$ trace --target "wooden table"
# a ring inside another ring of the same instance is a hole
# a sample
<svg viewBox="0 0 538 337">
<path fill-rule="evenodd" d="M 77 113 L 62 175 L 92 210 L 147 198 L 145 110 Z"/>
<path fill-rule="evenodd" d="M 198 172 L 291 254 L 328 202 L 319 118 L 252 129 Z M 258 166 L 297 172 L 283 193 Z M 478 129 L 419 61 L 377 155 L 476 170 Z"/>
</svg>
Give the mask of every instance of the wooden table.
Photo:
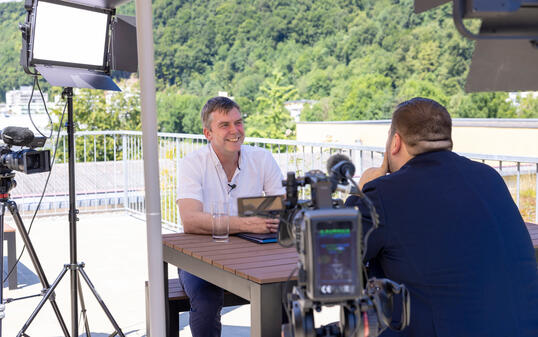
<svg viewBox="0 0 538 337">
<path fill-rule="evenodd" d="M 531 223 L 526 223 L 527 228 L 529 232 L 535 252 L 536 261 L 538 262 L 538 225 Z"/>
<path fill-rule="evenodd" d="M 163 258 L 165 263 L 169 263 L 212 283 L 251 302 L 251 336 L 281 336 L 282 296 L 285 284 L 293 270 L 297 267 L 298 255 L 295 248 L 284 248 L 275 243 L 267 244 L 258 244 L 232 236 L 228 243 L 219 243 L 213 242 L 211 236 L 186 234 L 163 234 Z"/>
</svg>

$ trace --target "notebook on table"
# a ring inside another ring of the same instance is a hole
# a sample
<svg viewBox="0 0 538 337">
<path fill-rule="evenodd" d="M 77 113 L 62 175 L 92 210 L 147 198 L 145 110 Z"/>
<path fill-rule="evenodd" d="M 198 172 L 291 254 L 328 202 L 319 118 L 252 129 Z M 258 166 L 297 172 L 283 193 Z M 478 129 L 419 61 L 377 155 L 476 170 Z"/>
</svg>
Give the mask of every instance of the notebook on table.
<svg viewBox="0 0 538 337">
<path fill-rule="evenodd" d="M 265 243 L 273 243 L 277 242 L 277 233 L 256 234 L 254 233 L 238 233 L 237 236 L 244 239 L 258 243 L 262 244 Z"/>
</svg>

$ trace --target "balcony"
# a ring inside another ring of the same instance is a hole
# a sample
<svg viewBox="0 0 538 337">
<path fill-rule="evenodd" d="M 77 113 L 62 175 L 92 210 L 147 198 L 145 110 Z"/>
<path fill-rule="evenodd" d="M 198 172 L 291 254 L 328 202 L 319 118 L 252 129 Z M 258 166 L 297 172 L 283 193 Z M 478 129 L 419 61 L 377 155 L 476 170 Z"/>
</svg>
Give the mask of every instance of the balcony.
<svg viewBox="0 0 538 337">
<path fill-rule="evenodd" d="M 76 134 L 76 173 L 77 207 L 82 213 L 77 227 L 78 237 L 78 261 L 86 263 L 87 274 L 126 336 L 145 336 L 144 281 L 148 279 L 144 191 L 142 140 L 140 132 L 119 131 L 115 132 L 85 132 Z M 60 135 L 58 148 L 48 187 L 40 203 L 41 193 L 47 179 L 47 173 L 28 175 L 17 173 L 16 178 L 18 185 L 12 192 L 12 199 L 17 202 L 27 229 L 36 208 L 40 205 L 40 210 L 32 228 L 30 236 L 49 282 L 52 283 L 69 259 L 69 239 L 67 179 L 67 145 L 65 135 Z M 357 168 L 357 175 L 365 169 L 381 162 L 384 149 L 371 147 L 247 138 L 245 143 L 266 148 L 272 152 L 283 172 L 294 171 L 300 176 L 310 169 L 326 170 L 326 160 L 334 153 L 341 152 L 349 156 Z M 182 231 L 175 202 L 178 160 L 188 153 L 207 144 L 202 135 L 171 134 L 159 134 L 159 160 L 163 233 Z M 536 178 L 538 170 L 538 158 L 464 154 L 468 157 L 491 165 L 503 176 L 526 221 L 538 222 L 536 211 Z M 2 329 L 5 336 L 15 336 L 39 302 L 39 296 L 7 303 Z M 18 290 L 4 289 L 4 298 L 17 298 L 39 294 L 42 288 L 29 257 L 24 253 L 18 268 Z M 249 305 L 223 309 L 223 336 L 248 336 L 250 332 Z M 92 336 L 109 336 L 114 330 L 88 288 L 83 282 L 82 289 Z M 57 320 L 48 302 L 27 330 L 29 336 L 63 336 Z M 69 276 L 65 276 L 57 289 L 56 299 L 65 321 L 70 326 Z M 316 318 L 316 322 L 324 324 L 338 319 L 338 311 L 331 308 Z M 181 336 L 189 336 L 188 312 L 180 315 Z M 17 254 L 24 245 L 17 235 Z M 79 333 L 85 332 L 82 319 L 79 324 Z M 53 153 L 54 138 L 48 145 Z M 12 223 L 11 216 L 7 214 L 6 223 Z M 168 274 L 172 277 L 177 273 L 171 269 Z M 302 191 L 303 198 L 308 196 L 308 191 Z"/>
</svg>

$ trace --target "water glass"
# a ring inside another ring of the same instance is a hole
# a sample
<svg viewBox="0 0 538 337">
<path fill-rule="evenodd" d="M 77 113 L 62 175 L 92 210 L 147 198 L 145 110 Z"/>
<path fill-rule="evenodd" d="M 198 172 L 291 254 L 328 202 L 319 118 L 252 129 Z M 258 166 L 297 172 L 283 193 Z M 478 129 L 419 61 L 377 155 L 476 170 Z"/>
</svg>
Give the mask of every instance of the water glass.
<svg viewBox="0 0 538 337">
<path fill-rule="evenodd" d="M 229 202 L 214 202 L 211 209 L 212 233 L 213 241 L 218 242 L 228 242 L 229 238 Z"/>
</svg>

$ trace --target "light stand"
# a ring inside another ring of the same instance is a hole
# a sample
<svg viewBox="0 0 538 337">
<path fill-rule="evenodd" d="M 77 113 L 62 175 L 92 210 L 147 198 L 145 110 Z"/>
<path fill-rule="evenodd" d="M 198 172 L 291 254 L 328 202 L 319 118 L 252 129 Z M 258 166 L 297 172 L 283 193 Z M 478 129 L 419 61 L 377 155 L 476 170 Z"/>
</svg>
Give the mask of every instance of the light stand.
<svg viewBox="0 0 538 337">
<path fill-rule="evenodd" d="M 96 290 L 83 268 L 86 264 L 77 262 L 77 244 L 76 225 L 78 220 L 77 216 L 79 212 L 76 208 L 75 179 L 75 157 L 74 134 L 73 109 L 73 88 L 67 86 L 62 93 L 62 97 L 67 99 L 67 108 L 68 114 L 67 125 L 68 147 L 68 161 L 69 205 L 70 242 L 70 263 L 66 264 L 50 288 L 49 288 L 40 302 L 17 336 L 22 337 L 27 336 L 24 331 L 26 331 L 45 303 L 51 296 L 58 285 L 67 272 L 70 271 L 71 280 L 70 284 L 71 296 L 71 309 L 72 329 L 71 336 L 78 337 L 78 296 L 80 296 L 82 305 L 84 308 L 79 278 L 79 272 L 82 277 L 90 289 L 116 331 L 109 336 L 125 336 Z M 87 337 L 89 334 L 89 327 L 86 318 L 85 320 Z M 85 310 L 83 307 L 83 313 L 85 316 Z M 66 337 L 70 336 L 66 333 Z"/>
<path fill-rule="evenodd" d="M 78 303 L 79 297 L 86 329 L 86 335 L 90 335 L 79 276 L 83 278 L 115 329 L 113 335 L 125 336 L 97 292 L 84 270 L 84 263 L 77 262 L 77 241 L 76 226 L 79 212 L 76 208 L 75 173 L 75 155 L 73 109 L 73 88 L 83 88 L 121 91 L 109 75 L 111 70 L 137 72 L 136 27 L 134 17 L 116 15 L 115 7 L 129 0 L 76 0 L 25 0 L 24 4 L 27 14 L 25 23 L 19 26 L 22 32 L 21 64 L 26 73 L 34 75 L 41 74 L 50 85 L 63 87 L 62 98 L 67 100 L 68 115 L 67 124 L 69 195 L 70 259 L 46 293 L 17 336 L 26 336 L 25 331 L 48 299 L 53 295 L 54 290 L 68 271 L 70 272 L 71 314 L 72 326 L 71 337 L 78 337 Z M 57 20 L 60 12 L 63 21 Z M 68 332 L 64 330 L 65 337 L 69 337 Z"/>
</svg>

